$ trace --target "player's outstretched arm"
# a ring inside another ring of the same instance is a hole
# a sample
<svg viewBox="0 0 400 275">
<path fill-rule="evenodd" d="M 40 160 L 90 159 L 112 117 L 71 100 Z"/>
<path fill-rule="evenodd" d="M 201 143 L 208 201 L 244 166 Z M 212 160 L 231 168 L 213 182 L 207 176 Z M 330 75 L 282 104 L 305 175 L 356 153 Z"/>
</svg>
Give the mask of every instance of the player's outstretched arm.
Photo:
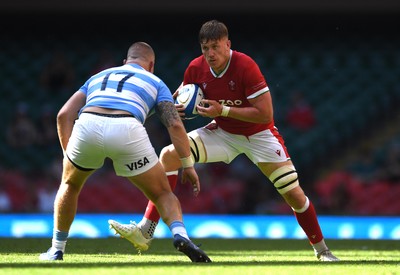
<svg viewBox="0 0 400 275">
<path fill-rule="evenodd" d="M 177 153 L 182 163 L 183 172 L 182 177 L 183 182 L 189 181 L 192 185 L 194 194 L 197 195 L 200 191 L 200 182 L 197 173 L 194 168 L 194 161 L 191 155 L 190 145 L 186 130 L 180 117 L 175 107 L 174 103 L 165 101 L 158 103 L 157 110 L 161 121 L 167 129 L 170 135 L 171 141 L 174 146 Z"/>
</svg>

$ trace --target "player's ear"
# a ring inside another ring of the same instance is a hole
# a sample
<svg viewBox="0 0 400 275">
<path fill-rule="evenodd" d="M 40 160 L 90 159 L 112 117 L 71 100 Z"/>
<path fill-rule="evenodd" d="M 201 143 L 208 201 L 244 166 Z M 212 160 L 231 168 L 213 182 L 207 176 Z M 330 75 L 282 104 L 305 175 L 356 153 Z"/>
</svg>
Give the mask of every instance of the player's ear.
<svg viewBox="0 0 400 275">
<path fill-rule="evenodd" d="M 227 43 L 228 48 L 231 48 L 231 40 L 228 39 L 226 43 Z"/>
<path fill-rule="evenodd" d="M 149 70 L 148 71 L 152 73 L 154 73 L 154 65 L 155 65 L 153 61 L 150 61 L 148 67 L 149 65 Z"/>
<path fill-rule="evenodd" d="M 123 62 L 122 62 L 124 66 L 126 63 L 127 59 L 123 59 Z"/>
</svg>

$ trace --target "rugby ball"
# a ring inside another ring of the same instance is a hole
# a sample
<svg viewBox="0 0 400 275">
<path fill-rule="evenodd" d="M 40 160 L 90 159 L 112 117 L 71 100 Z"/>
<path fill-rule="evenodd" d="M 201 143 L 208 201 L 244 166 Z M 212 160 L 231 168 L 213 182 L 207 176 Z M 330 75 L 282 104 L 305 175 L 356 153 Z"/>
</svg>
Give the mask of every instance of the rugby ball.
<svg viewBox="0 0 400 275">
<path fill-rule="evenodd" d="M 177 104 L 182 104 L 185 108 L 185 112 L 184 110 L 185 115 L 184 119 L 192 119 L 198 116 L 197 107 L 197 105 L 201 105 L 201 101 L 204 97 L 204 95 L 202 89 L 196 84 L 186 84 L 179 89 L 178 92 L 175 102 Z"/>
</svg>

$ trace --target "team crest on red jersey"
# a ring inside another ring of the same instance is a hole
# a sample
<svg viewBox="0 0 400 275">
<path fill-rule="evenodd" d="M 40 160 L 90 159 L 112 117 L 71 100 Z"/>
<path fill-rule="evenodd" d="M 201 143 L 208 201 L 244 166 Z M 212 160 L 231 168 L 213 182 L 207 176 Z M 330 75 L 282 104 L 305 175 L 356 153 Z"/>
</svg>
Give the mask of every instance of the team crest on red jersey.
<svg viewBox="0 0 400 275">
<path fill-rule="evenodd" d="M 206 89 L 207 85 L 207 83 L 203 82 L 202 85 L 203 91 Z"/>
<path fill-rule="evenodd" d="M 229 88 L 232 92 L 233 91 L 236 89 L 236 84 L 232 79 L 230 82 L 229 80 L 228 86 L 229 84 Z"/>
</svg>

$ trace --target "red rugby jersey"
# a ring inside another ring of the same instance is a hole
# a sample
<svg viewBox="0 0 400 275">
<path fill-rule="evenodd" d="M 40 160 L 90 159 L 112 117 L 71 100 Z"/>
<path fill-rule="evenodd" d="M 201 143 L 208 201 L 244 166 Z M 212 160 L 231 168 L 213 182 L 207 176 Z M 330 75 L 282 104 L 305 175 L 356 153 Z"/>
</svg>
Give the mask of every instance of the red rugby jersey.
<svg viewBox="0 0 400 275">
<path fill-rule="evenodd" d="M 248 99 L 269 91 L 266 81 L 255 61 L 250 57 L 243 53 L 232 50 L 230 62 L 223 72 L 217 76 L 212 72 L 203 55 L 198 57 L 191 61 L 184 74 L 184 84 L 197 84 L 202 88 L 205 98 L 215 100 L 224 105 L 236 107 L 247 107 L 251 106 Z M 222 129 L 230 133 L 248 136 L 267 129 L 272 129 L 274 126 L 274 121 L 267 124 L 246 122 L 227 117 L 218 116 L 214 119 Z"/>
</svg>

